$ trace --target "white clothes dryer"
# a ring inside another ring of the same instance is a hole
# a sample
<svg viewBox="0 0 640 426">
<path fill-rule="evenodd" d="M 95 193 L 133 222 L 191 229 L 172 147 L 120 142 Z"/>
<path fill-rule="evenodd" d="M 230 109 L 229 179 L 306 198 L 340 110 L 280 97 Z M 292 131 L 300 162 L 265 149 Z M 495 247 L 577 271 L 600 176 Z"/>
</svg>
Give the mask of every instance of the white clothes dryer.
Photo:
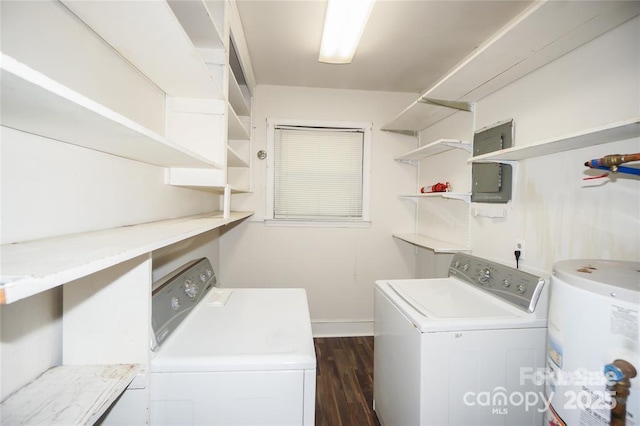
<svg viewBox="0 0 640 426">
<path fill-rule="evenodd" d="M 375 290 L 374 392 L 374 407 L 382 426 L 401 426 L 541 425 L 544 406 L 544 386 L 535 383 L 532 376 L 536 370 L 544 368 L 547 303 L 545 280 L 540 277 L 493 262 L 465 254 L 456 254 L 450 266 L 448 278 L 378 281 Z"/>
<path fill-rule="evenodd" d="M 189 264 L 155 284 L 152 299 L 153 351 L 150 365 L 151 425 L 207 425 L 230 426 L 237 425 L 310 426 L 314 425 L 315 401 L 316 361 L 305 289 L 222 289 L 215 287 L 215 276 L 208 260 L 204 258 Z"/>
</svg>

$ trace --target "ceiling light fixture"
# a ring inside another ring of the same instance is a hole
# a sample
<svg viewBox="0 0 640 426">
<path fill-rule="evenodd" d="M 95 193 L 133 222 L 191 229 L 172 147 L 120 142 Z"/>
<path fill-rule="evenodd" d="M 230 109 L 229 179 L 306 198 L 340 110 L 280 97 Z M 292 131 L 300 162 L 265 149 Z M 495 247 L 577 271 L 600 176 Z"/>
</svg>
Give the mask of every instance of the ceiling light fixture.
<svg viewBox="0 0 640 426">
<path fill-rule="evenodd" d="M 370 15 L 375 0 L 328 0 L 322 40 L 319 57 L 320 62 L 335 64 L 345 64 L 351 62 L 358 44 Z"/>
</svg>

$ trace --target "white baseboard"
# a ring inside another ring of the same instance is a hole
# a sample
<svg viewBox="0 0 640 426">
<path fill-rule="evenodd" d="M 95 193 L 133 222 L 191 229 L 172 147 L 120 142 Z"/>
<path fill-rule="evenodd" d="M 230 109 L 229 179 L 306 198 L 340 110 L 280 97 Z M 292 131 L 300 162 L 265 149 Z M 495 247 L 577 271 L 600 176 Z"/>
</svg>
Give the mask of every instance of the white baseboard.
<svg viewBox="0 0 640 426">
<path fill-rule="evenodd" d="M 374 321 L 312 321 L 312 327 L 313 337 L 344 337 L 367 336 L 373 336 L 374 332 Z"/>
</svg>

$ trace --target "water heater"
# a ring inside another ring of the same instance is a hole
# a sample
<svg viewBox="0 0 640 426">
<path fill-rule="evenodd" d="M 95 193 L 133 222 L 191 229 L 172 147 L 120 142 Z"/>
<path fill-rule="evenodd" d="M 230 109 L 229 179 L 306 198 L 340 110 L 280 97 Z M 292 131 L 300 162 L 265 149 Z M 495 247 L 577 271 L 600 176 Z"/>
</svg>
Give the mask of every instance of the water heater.
<svg viewBox="0 0 640 426">
<path fill-rule="evenodd" d="M 597 260 L 566 260 L 555 264 L 551 280 L 547 346 L 547 369 L 544 373 L 546 381 L 546 397 L 550 403 L 546 413 L 545 426 L 584 426 L 617 425 L 640 426 L 640 379 L 637 374 L 640 369 L 640 262 Z"/>
</svg>

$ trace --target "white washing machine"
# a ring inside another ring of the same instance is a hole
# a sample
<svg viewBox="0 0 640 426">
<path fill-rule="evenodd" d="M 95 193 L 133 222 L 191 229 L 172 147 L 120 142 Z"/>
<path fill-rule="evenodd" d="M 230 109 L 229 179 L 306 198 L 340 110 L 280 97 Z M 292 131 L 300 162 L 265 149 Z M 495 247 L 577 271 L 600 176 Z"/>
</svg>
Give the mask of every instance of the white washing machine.
<svg viewBox="0 0 640 426">
<path fill-rule="evenodd" d="M 220 289 L 215 287 L 215 276 L 207 258 L 193 262 L 155 283 L 152 299 L 153 351 L 150 365 L 151 425 L 174 425 L 310 426 L 314 425 L 315 401 L 316 361 L 306 294 L 303 289 Z"/>
<path fill-rule="evenodd" d="M 623 424 L 626 416 L 626 426 L 640 426 L 640 327 L 640 262 L 600 260 L 567 260 L 555 263 L 551 284 L 549 313 L 547 394 L 551 402 L 551 407 L 547 414 L 546 425 L 602 426 L 612 424 Z M 636 377 L 627 377 L 629 386 L 625 409 L 611 422 L 611 405 L 623 394 L 611 386 L 624 374 L 624 363 L 633 367 Z"/>
<path fill-rule="evenodd" d="M 544 368 L 547 315 L 547 293 L 544 279 L 500 264 L 464 254 L 455 254 L 449 269 L 449 278 L 377 281 L 375 294 L 374 407 L 382 426 L 506 425 L 507 426 L 542 425 L 544 405 L 544 388 L 532 378 L 535 370 Z"/>
</svg>

